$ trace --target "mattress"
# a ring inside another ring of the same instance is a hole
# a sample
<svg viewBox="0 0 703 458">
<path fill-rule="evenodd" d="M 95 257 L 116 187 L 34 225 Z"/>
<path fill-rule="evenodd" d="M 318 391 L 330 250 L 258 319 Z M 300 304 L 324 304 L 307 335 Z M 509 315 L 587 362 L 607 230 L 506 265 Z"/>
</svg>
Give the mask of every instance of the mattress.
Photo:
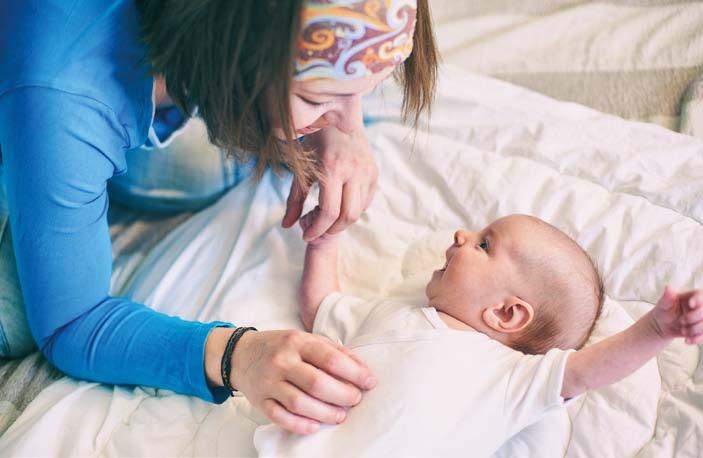
<svg viewBox="0 0 703 458">
<path fill-rule="evenodd" d="M 339 263 L 341 289 L 364 297 L 418 297 L 430 271 L 442 265 L 442 253 L 454 230 L 462 227 L 476 229 L 508 213 L 528 213 L 546 220 L 573 236 L 594 258 L 603 277 L 608 300 L 591 342 L 620 330 L 653 306 L 667 283 L 681 289 L 703 288 L 703 142 L 653 125 L 628 121 L 571 103 L 560 102 L 504 82 L 448 67 L 442 69 L 437 101 L 431 117 L 415 133 L 399 122 L 400 91 L 389 83 L 365 102 L 369 138 L 378 158 L 381 174 L 376 198 L 361 220 L 344 234 Z M 224 320 L 266 329 L 300 328 L 296 300 L 304 253 L 300 229 L 285 230 L 280 227 L 291 177 L 268 172 L 259 183 L 243 182 L 212 206 L 180 223 L 145 256 L 134 258 L 129 276 L 121 278 L 119 291 L 162 311 L 198 320 Z M 0 439 L 0 455 L 163 456 L 255 456 L 254 433 L 268 427 L 266 419 L 239 396 L 217 406 L 189 397 L 147 387 L 109 386 L 64 377 L 46 388 Z M 676 341 L 646 366 L 615 385 L 584 395 L 565 409 L 511 438 L 495 456 L 684 456 L 699 456 L 703 437 L 703 371 L 699 348 Z M 307 456 L 329 456 L 336 451 L 313 444 L 303 450 Z M 296 452 L 267 442 L 265 449 Z M 280 441 L 305 440 L 281 433 Z M 334 438 L 334 427 L 324 433 Z"/>
</svg>

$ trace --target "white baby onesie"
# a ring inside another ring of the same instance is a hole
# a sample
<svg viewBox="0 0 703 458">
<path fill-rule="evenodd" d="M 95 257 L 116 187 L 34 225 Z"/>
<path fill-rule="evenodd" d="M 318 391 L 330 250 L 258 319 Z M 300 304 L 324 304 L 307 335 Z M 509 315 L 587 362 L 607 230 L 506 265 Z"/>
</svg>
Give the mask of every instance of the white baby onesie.
<svg viewBox="0 0 703 458">
<path fill-rule="evenodd" d="M 370 301 L 335 293 L 324 299 L 316 317 L 313 330 L 347 346 L 366 362 L 378 379 L 377 387 L 365 394 L 361 403 L 349 411 L 346 421 L 340 425 L 323 427 L 318 433 L 308 436 L 291 434 L 273 425 L 257 428 L 254 441 L 260 456 L 380 457 L 411 456 L 489 456 L 514 434 L 543 417 L 546 413 L 564 404 L 560 394 L 568 352 L 553 349 L 545 355 L 525 355 L 509 348 L 479 332 L 451 330 L 443 323 L 434 308 L 385 300 Z"/>
</svg>

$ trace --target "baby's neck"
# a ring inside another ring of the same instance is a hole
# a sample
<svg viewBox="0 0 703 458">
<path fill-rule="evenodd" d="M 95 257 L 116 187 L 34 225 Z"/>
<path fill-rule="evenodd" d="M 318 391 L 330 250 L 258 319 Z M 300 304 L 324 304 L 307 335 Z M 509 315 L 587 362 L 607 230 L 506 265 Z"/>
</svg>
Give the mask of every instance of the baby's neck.
<svg viewBox="0 0 703 458">
<path fill-rule="evenodd" d="M 474 328 L 459 320 L 441 311 L 437 310 L 437 313 L 441 320 L 451 329 L 461 330 L 466 331 L 475 331 Z"/>
</svg>

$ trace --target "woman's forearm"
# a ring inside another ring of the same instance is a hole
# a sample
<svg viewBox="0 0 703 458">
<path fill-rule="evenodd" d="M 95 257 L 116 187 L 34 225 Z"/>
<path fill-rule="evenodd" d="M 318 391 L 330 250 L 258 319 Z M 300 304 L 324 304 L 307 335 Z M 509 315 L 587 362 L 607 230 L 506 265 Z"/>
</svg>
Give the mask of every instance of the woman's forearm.
<svg viewBox="0 0 703 458">
<path fill-rule="evenodd" d="M 576 351 L 570 355 L 567 363 L 562 390 L 562 397 L 567 399 L 579 395 L 587 390 L 596 389 L 614 383 L 631 374 L 642 366 L 670 343 L 672 339 L 663 337 L 658 332 L 652 318 L 651 311 L 625 330 L 586 348 Z"/>
<path fill-rule="evenodd" d="M 226 322 L 205 324 L 169 316 L 123 298 L 109 298 L 61 328 L 48 340 L 43 352 L 51 362 L 64 372 L 80 379 L 116 384 L 143 385 L 170 390 L 199 397 L 210 402 L 223 402 L 229 394 L 223 389 L 217 389 L 221 384 L 208 385 L 203 368 L 206 342 L 210 333 L 222 329 L 214 326 L 227 326 Z"/>
<path fill-rule="evenodd" d="M 146 385 L 198 396 L 207 400 L 224 400 L 226 396 L 208 388 L 203 369 L 203 353 L 207 336 L 214 326 L 227 324 L 206 324 L 178 319 L 127 299 L 109 296 L 112 265 L 112 253 L 106 213 L 109 205 L 105 183 L 124 160 L 123 148 L 130 142 L 124 135 L 123 126 L 108 107 L 90 97 L 42 87 L 23 87 L 0 97 L 0 133 L 3 153 L 3 178 L 6 186 L 18 273 L 22 287 L 28 323 L 39 348 L 56 367 L 77 378 L 117 384 Z M 30 126 L 42 135 L 27 134 L 26 126 Z"/>
</svg>

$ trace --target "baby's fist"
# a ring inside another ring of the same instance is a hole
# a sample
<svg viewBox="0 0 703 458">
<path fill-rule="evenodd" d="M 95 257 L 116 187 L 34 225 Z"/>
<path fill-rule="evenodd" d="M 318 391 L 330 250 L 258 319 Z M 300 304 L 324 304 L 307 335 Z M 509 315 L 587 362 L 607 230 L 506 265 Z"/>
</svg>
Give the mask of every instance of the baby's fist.
<svg viewBox="0 0 703 458">
<path fill-rule="evenodd" d="M 333 245 L 337 239 L 340 233 L 334 234 L 325 233 L 316 239 L 312 240 L 307 243 L 310 245 L 318 246 L 327 245 Z M 321 211 L 319 206 L 317 206 L 311 211 L 299 219 L 299 224 L 304 233 L 312 226 L 313 220 L 316 214 L 317 214 Z"/>
<path fill-rule="evenodd" d="M 703 291 L 697 290 L 682 293 L 678 293 L 668 286 L 653 310 L 654 323 L 658 333 L 664 338 L 684 337 L 686 342 L 690 344 L 698 344 L 703 343 Z"/>
</svg>

